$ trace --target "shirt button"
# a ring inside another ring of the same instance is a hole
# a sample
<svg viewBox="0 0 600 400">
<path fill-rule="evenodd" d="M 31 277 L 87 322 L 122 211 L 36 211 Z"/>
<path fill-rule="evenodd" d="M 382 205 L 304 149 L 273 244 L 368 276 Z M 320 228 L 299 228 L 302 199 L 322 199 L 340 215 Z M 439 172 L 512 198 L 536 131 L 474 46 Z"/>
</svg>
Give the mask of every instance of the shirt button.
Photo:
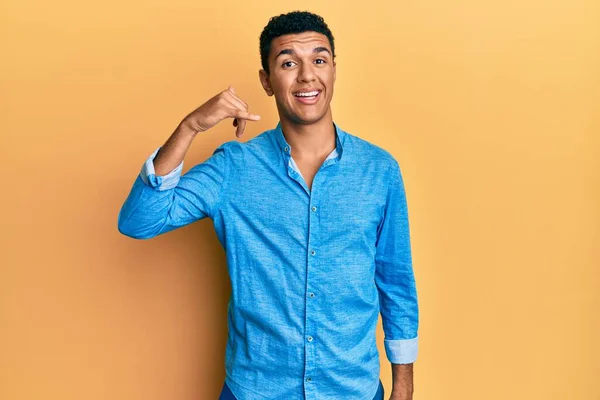
<svg viewBox="0 0 600 400">
<path fill-rule="evenodd" d="M 312 336 L 308 336 L 307 340 L 310 342 L 312 342 L 313 338 Z"/>
<path fill-rule="evenodd" d="M 285 146 L 284 150 L 286 151 L 284 152 L 288 152 L 289 148 L 288 146 Z"/>
<path fill-rule="evenodd" d="M 309 295 L 309 297 L 314 298 L 315 296 L 315 294 L 311 292 Z"/>
<path fill-rule="evenodd" d="M 314 256 L 316 253 L 315 249 L 314 251 L 313 249 L 311 252 L 311 256 L 312 254 Z"/>
<path fill-rule="evenodd" d="M 313 212 L 317 210 L 317 207 L 315 206 L 313 206 L 312 209 Z"/>
<path fill-rule="evenodd" d="M 307 377 L 306 380 L 308 382 L 309 382 L 313 379 L 311 377 Z"/>
</svg>

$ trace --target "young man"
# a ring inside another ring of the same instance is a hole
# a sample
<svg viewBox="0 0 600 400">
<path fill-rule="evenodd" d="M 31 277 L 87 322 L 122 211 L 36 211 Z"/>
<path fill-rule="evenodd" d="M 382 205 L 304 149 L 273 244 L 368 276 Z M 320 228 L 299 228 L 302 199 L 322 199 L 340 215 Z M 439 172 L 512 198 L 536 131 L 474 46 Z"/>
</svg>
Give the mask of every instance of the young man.
<svg viewBox="0 0 600 400">
<path fill-rule="evenodd" d="M 417 356 L 418 304 L 412 265 L 406 198 L 399 164 L 389 152 L 341 129 L 332 119 L 331 104 L 336 76 L 334 38 L 321 16 L 306 12 L 292 12 L 271 18 L 260 37 L 261 62 L 260 81 L 268 97 L 274 95 L 280 120 L 277 126 L 243 143 L 234 140 L 223 143 L 206 161 L 195 166 L 181 177 L 183 159 L 193 139 L 225 118 L 233 118 L 237 137 L 242 136 L 246 123 L 260 118 L 248 112 L 248 106 L 230 86 L 185 117 L 170 138 L 148 158 L 120 212 L 117 224 L 122 234 L 144 240 L 210 216 L 219 239 L 225 250 L 232 291 L 228 309 L 228 338 L 225 357 L 226 377 L 220 399 L 304 399 L 367 400 L 384 398 L 376 338 L 376 325 L 381 311 L 387 359 L 392 363 L 393 387 L 390 399 L 412 399 L 413 363 Z"/>
</svg>

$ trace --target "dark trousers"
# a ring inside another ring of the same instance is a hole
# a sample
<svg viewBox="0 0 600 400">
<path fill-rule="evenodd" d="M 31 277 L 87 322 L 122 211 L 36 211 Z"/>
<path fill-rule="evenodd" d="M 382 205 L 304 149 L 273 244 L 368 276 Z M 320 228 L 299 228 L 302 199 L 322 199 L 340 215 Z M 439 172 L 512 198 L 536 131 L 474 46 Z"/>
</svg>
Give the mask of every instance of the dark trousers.
<svg viewBox="0 0 600 400">
<path fill-rule="evenodd" d="M 226 383 L 225 381 L 221 393 L 219 397 L 219 400 L 237 400 Z M 373 400 L 384 400 L 384 388 L 382 384 L 381 380 L 379 380 L 379 387 L 377 392 Z"/>
</svg>

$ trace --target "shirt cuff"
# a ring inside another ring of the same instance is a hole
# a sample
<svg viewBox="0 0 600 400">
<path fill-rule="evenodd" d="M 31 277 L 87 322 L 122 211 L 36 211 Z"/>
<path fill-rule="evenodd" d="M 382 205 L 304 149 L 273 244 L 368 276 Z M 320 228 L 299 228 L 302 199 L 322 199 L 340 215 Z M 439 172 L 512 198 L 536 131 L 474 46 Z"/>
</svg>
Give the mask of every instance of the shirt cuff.
<svg viewBox="0 0 600 400">
<path fill-rule="evenodd" d="M 386 355 L 389 361 L 394 364 L 405 364 L 412 363 L 416 360 L 418 352 L 418 337 L 411 339 L 404 339 L 392 340 L 384 339 Z"/>
<path fill-rule="evenodd" d="M 168 190 L 176 187 L 180 179 L 183 166 L 183 161 L 175 168 L 167 174 L 163 176 L 157 176 L 155 172 L 153 160 L 162 146 L 161 146 L 152 153 L 145 162 L 140 173 L 140 177 L 145 184 L 154 188 L 159 191 Z"/>
</svg>

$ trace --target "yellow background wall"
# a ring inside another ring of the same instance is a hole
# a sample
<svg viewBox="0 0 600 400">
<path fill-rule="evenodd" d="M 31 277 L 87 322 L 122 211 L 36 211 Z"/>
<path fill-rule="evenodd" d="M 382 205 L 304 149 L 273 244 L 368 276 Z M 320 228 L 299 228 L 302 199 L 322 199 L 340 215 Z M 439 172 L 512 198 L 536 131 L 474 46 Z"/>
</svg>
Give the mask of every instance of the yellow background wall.
<svg viewBox="0 0 600 400">
<path fill-rule="evenodd" d="M 258 79 L 258 36 L 271 15 L 304 8 L 323 15 L 336 39 L 338 70 L 333 106 L 334 120 L 344 129 L 389 150 L 400 161 L 408 196 L 415 268 L 421 308 L 420 353 L 415 368 L 415 400 L 600 399 L 600 206 L 600 6 L 596 0 L 390 1 L 351 5 L 344 1 L 107 1 L 103 2 L 11 0 L 0 4 L 0 158 L 2 162 L 2 219 L 0 273 L 0 399 L 91 400 L 216 399 L 223 383 L 227 301 L 231 291 L 224 256 L 209 218 L 149 241 L 137 241 L 118 234 L 117 215 L 145 158 L 166 139 L 185 115 L 231 83 L 263 120 L 248 124 L 242 142 L 277 124 L 274 100 L 265 96 Z M 207 158 L 221 142 L 236 139 L 230 119 L 197 138 L 186 159 L 184 171 Z M 377 335 L 387 399 L 391 388 L 391 369 L 384 352 L 381 325 Z"/>
</svg>

